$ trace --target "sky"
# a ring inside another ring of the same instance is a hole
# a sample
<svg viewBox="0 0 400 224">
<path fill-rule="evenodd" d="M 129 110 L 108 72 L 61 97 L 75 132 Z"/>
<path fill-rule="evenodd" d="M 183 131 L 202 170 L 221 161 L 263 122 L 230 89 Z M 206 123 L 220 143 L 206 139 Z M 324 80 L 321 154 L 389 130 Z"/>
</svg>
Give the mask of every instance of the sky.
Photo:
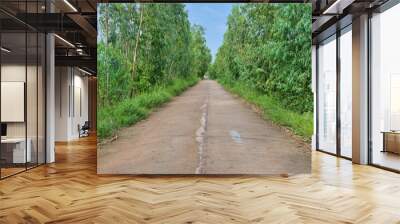
<svg viewBox="0 0 400 224">
<path fill-rule="evenodd" d="M 205 34 L 207 45 L 210 49 L 214 59 L 218 49 L 222 44 L 223 40 L 223 36 L 226 30 L 227 19 L 230 13 L 233 4 L 223 3 L 208 3 L 210 4 L 202 3 L 186 3 L 186 7 L 189 16 L 189 20 L 191 24 L 197 24 L 202 26 L 205 30 Z"/>
</svg>

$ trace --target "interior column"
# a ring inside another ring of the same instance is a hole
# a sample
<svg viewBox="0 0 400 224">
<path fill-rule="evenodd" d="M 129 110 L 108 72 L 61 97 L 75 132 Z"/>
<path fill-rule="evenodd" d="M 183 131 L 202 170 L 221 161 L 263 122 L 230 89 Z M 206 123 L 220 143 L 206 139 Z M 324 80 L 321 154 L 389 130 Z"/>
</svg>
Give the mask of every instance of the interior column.
<svg viewBox="0 0 400 224">
<path fill-rule="evenodd" d="M 368 15 L 364 14 L 353 19 L 352 30 L 353 28 L 352 41 L 352 49 L 353 53 L 352 58 L 352 97 L 353 95 L 352 104 L 352 159 L 354 163 L 361 164 L 368 164 Z"/>
<path fill-rule="evenodd" d="M 55 45 L 54 34 L 50 33 L 46 35 L 46 95 L 46 163 L 50 163 L 55 162 L 55 146 L 54 142 L 55 130 Z M 49 1 L 47 1 L 47 12 L 53 12 L 54 8 L 53 4 Z"/>
</svg>

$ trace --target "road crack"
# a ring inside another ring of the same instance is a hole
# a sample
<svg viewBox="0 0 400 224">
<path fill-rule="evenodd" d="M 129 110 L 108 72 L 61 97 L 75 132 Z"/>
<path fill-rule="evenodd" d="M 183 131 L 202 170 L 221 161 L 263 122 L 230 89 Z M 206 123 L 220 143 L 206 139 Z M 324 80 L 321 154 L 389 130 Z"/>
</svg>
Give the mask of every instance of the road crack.
<svg viewBox="0 0 400 224">
<path fill-rule="evenodd" d="M 198 154 L 199 158 L 198 161 L 198 165 L 195 172 L 197 174 L 204 174 L 205 157 L 204 152 L 205 145 L 206 139 L 206 135 L 208 119 L 209 98 L 209 86 L 207 86 L 207 95 L 203 105 L 199 109 L 203 112 L 202 113 L 200 120 L 200 127 L 197 129 L 196 134 L 196 141 L 198 144 Z"/>
</svg>

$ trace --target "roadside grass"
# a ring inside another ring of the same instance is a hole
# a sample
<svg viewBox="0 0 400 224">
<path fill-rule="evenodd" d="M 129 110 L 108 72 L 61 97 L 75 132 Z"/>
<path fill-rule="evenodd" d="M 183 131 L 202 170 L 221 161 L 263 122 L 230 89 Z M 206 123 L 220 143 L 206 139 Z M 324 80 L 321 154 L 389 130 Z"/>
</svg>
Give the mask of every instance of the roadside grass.
<svg viewBox="0 0 400 224">
<path fill-rule="evenodd" d="M 198 82 L 198 78 L 194 77 L 183 79 L 177 79 L 172 81 L 167 85 L 154 87 L 148 92 L 138 95 L 131 99 L 126 99 L 111 106 L 103 106 L 98 109 L 98 130 L 97 134 L 100 141 L 107 139 L 115 135 L 119 129 L 125 127 L 133 125 L 142 120 L 148 117 L 153 109 L 158 107 L 172 99 L 175 96 L 180 94 L 185 90 Z"/>
<path fill-rule="evenodd" d="M 313 113 L 309 112 L 303 113 L 303 114 L 289 110 L 280 104 L 277 100 L 270 96 L 264 94 L 242 83 L 238 82 L 233 83 L 231 82 L 226 82 L 219 80 L 217 81 L 223 85 L 225 89 L 241 97 L 250 103 L 256 106 L 262 110 L 263 118 L 271 121 L 292 131 L 296 135 L 300 137 L 305 141 L 310 142 L 313 132 Z"/>
</svg>

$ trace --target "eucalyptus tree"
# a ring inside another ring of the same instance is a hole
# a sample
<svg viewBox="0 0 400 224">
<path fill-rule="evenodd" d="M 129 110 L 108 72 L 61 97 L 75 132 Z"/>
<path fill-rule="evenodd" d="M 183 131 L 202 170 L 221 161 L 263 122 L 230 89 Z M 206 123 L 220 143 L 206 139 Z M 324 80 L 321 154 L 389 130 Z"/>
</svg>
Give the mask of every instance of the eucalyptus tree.
<svg viewBox="0 0 400 224">
<path fill-rule="evenodd" d="M 264 93 L 277 98 L 284 105 L 293 110 L 300 112 L 312 111 L 311 74 L 311 4 L 245 4 L 233 7 L 227 23 L 227 28 L 222 46 L 218 50 L 215 61 L 210 70 L 212 76 L 226 82 L 241 82 Z"/>
<path fill-rule="evenodd" d="M 193 53 L 199 49 L 207 55 L 208 50 L 204 37 L 197 36 L 204 33 L 193 35 L 187 13 L 183 4 L 115 3 L 111 4 L 99 4 L 99 21 L 100 35 L 98 47 L 99 104 L 111 104 L 126 99 L 133 98 L 142 93 L 150 91 L 156 86 L 167 85 L 172 81 L 179 78 L 187 78 L 193 76 L 192 68 L 201 63 L 206 68 L 210 61 L 207 56 L 193 57 Z M 195 44 L 191 42 L 201 40 Z"/>
<path fill-rule="evenodd" d="M 211 62 L 212 58 L 210 49 L 206 46 L 205 31 L 203 27 L 198 25 L 193 25 L 191 28 L 191 39 L 192 37 L 191 46 L 191 54 L 193 62 L 192 63 L 192 69 L 191 73 L 196 76 L 200 78 L 202 78 L 206 73 Z"/>
</svg>

